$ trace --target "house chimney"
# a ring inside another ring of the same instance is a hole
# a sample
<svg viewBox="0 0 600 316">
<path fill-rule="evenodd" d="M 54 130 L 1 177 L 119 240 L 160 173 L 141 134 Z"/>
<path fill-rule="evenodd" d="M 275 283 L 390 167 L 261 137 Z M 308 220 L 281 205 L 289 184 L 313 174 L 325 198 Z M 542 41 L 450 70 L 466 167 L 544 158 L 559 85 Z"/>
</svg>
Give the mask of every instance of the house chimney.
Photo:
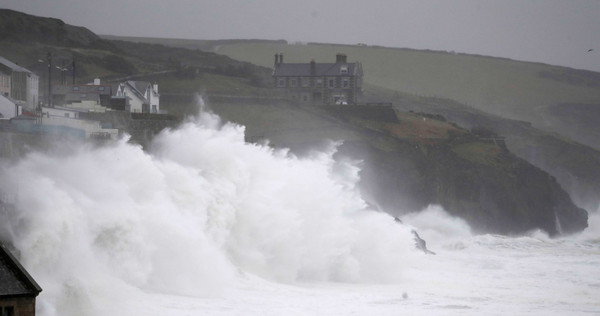
<svg viewBox="0 0 600 316">
<path fill-rule="evenodd" d="M 101 81 L 100 78 L 95 78 L 94 81 L 94 85 L 100 85 Z"/>
<path fill-rule="evenodd" d="M 283 53 L 280 53 L 279 56 L 279 63 L 282 64 L 283 62 Z"/>
<path fill-rule="evenodd" d="M 313 59 L 315 58 L 311 59 L 310 66 L 310 74 L 312 75 L 316 75 L 316 68 L 315 59 Z"/>
<path fill-rule="evenodd" d="M 274 65 L 277 66 L 279 62 L 279 56 L 276 52 L 275 54 L 275 58 Z"/>
<path fill-rule="evenodd" d="M 158 84 L 156 83 L 153 84 L 153 89 L 156 94 L 158 94 Z"/>
<path fill-rule="evenodd" d="M 339 53 L 337 54 L 336 55 L 336 63 L 347 63 L 347 56 L 344 54 Z"/>
</svg>

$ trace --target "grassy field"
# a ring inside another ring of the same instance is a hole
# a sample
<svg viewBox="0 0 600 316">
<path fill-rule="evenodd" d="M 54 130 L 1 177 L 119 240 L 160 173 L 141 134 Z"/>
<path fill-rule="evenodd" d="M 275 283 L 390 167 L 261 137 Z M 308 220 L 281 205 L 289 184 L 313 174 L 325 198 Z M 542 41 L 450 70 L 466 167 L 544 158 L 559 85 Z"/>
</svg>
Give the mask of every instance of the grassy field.
<svg viewBox="0 0 600 316">
<path fill-rule="evenodd" d="M 264 41 L 242 40 L 216 41 L 171 39 L 127 38 L 134 41 L 157 43 L 174 46 L 213 51 L 241 61 L 245 61 L 266 67 L 273 67 L 274 53 L 284 53 L 284 62 L 308 62 L 313 58 L 318 62 L 334 62 L 336 53 L 345 53 L 350 61 L 361 61 L 364 71 L 364 84 L 369 90 L 380 89 L 399 92 L 400 94 L 450 99 L 486 112 L 508 118 L 532 122 L 535 126 L 551 131 L 567 134 L 571 124 L 556 117 L 547 109 L 562 104 L 580 104 L 600 107 L 600 73 L 561 67 L 538 63 L 524 62 L 500 58 L 444 52 L 367 46 L 324 44 L 290 44 L 280 41 Z M 584 128 L 595 129 L 593 125 Z"/>
<path fill-rule="evenodd" d="M 402 92 L 425 96 L 434 96 L 456 100 L 494 114 L 516 119 L 537 120 L 536 109 L 541 106 L 568 102 L 583 103 L 600 102 L 600 90 L 596 85 L 600 79 L 595 77 L 587 80 L 587 73 L 579 74 L 575 71 L 571 76 L 581 75 L 580 84 L 569 83 L 560 78 L 563 68 L 540 64 L 479 56 L 389 48 L 322 44 L 296 45 L 255 43 L 236 43 L 228 45 L 221 45 L 216 48 L 216 52 L 237 59 L 272 68 L 275 51 L 283 53 L 285 62 L 308 62 L 312 57 L 319 62 L 334 62 L 336 53 L 345 53 L 350 61 L 360 61 L 363 65 L 365 83 Z M 556 74 L 555 76 L 544 76 L 545 73 Z"/>
</svg>

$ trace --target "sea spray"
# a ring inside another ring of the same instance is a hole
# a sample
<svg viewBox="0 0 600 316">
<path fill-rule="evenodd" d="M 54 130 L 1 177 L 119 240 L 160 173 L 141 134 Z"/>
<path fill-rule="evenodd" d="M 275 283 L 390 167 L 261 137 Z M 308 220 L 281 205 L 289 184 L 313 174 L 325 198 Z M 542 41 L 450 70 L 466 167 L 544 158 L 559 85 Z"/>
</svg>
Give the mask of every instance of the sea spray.
<svg viewBox="0 0 600 316">
<path fill-rule="evenodd" d="M 31 153 L 15 164 L 2 169 L 3 191 L 17 196 L 17 213 L 4 215 L 3 221 L 9 223 L 11 241 L 20 251 L 22 261 L 44 289 L 39 299 L 40 315 L 114 314 L 118 311 L 139 312 L 139 306 L 153 303 L 143 299 L 147 292 L 197 296 L 218 295 L 237 282 L 241 275 L 250 273 L 274 281 L 396 282 L 402 279 L 403 268 L 415 253 L 409 229 L 395 223 L 390 216 L 369 209 L 356 189 L 358 169 L 352 163 L 334 161 L 335 143 L 325 152 L 316 153 L 306 158 L 298 158 L 286 151 L 244 142 L 244 128 L 234 124 L 222 124 L 215 115 L 204 114 L 176 129 L 165 131 L 158 136 L 149 153 L 123 139 L 102 147 L 81 146 L 68 153 Z"/>
</svg>

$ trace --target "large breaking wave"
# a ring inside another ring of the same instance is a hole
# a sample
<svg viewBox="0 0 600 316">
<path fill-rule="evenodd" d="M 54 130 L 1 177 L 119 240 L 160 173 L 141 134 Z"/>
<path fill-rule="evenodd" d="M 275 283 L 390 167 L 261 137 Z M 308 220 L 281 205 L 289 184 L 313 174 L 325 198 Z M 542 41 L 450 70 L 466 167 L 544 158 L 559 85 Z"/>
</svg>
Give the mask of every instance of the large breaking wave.
<svg viewBox="0 0 600 316">
<path fill-rule="evenodd" d="M 326 152 L 315 152 L 309 157 L 299 158 L 286 151 L 244 142 L 244 127 L 233 124 L 221 124 L 215 116 L 205 113 L 195 120 L 158 135 L 149 152 L 124 140 L 100 147 L 83 145 L 62 153 L 31 153 L 18 162 L 2 167 L 2 191 L 15 198 L 16 212 L 2 215 L 2 231 L 19 251 L 23 263 L 43 287 L 38 306 L 41 315 L 91 315 L 141 313 L 135 301 L 147 293 L 199 296 L 219 295 L 247 274 L 279 282 L 313 281 L 366 282 L 396 282 L 402 279 L 403 266 L 409 263 L 414 250 L 410 229 L 397 224 L 390 216 L 369 209 L 356 188 L 359 170 L 353 163 L 334 161 L 335 143 Z"/>
</svg>

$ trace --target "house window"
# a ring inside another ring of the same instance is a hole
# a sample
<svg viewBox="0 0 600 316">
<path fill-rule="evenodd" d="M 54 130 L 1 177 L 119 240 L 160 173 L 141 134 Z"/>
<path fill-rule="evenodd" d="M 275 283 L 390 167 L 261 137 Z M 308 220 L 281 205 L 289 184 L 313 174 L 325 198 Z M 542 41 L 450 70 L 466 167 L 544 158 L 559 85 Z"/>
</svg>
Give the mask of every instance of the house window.
<svg viewBox="0 0 600 316">
<path fill-rule="evenodd" d="M 286 85 L 285 78 L 278 78 L 277 85 L 279 87 L 285 87 Z"/>
<path fill-rule="evenodd" d="M 80 97 L 82 98 L 86 98 L 87 96 L 87 94 L 81 94 Z"/>
<path fill-rule="evenodd" d="M 309 87 L 310 85 L 310 78 L 306 77 L 302 77 L 302 86 L 305 87 Z"/>
<path fill-rule="evenodd" d="M 14 307 L 12 306 L 4 306 L 2 312 L 2 316 L 14 316 Z"/>
<path fill-rule="evenodd" d="M 328 82 L 328 87 L 330 88 L 334 88 L 335 84 L 335 80 L 333 79 L 329 79 Z"/>
<path fill-rule="evenodd" d="M 79 91 L 79 87 L 77 86 L 73 86 L 73 91 Z"/>
<path fill-rule="evenodd" d="M 64 113 L 64 117 L 69 118 L 70 118 L 70 113 Z"/>
<path fill-rule="evenodd" d="M 317 87 L 321 87 L 323 84 L 323 79 L 319 78 L 317 79 L 316 80 L 316 85 Z"/>
<path fill-rule="evenodd" d="M 291 78 L 290 81 L 290 87 L 297 87 L 297 78 Z"/>
<path fill-rule="evenodd" d="M 348 69 L 347 65 L 344 65 L 340 67 L 340 73 L 342 74 L 346 74 L 348 73 Z"/>
<path fill-rule="evenodd" d="M 98 86 L 98 91 L 104 91 L 105 89 L 105 87 L 104 86 L 100 86 L 99 88 Z"/>
<path fill-rule="evenodd" d="M 349 86 L 349 78 L 343 78 L 342 81 L 342 87 L 344 88 L 348 88 Z"/>
</svg>

